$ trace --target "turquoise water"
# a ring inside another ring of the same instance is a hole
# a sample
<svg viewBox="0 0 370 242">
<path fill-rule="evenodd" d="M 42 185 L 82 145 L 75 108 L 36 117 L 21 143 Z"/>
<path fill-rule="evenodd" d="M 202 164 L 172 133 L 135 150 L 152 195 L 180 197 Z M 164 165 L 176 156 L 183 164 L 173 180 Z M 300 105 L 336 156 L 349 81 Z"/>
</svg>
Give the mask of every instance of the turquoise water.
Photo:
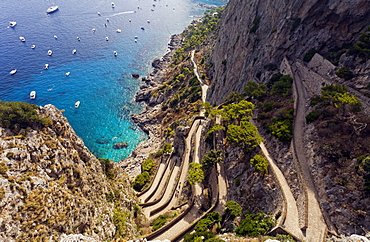
<svg viewBox="0 0 370 242">
<path fill-rule="evenodd" d="M 118 161 L 127 157 L 140 142 L 147 139 L 146 135 L 131 121 L 130 114 L 140 112 L 143 108 L 133 100 L 141 82 L 132 78 L 131 73 L 136 72 L 145 77 L 152 71 L 151 63 L 154 58 L 162 56 L 166 51 L 170 35 L 181 32 L 191 22 L 194 17 L 202 14 L 205 10 L 196 6 L 197 2 L 220 5 L 225 1 L 159 0 L 135 0 L 115 1 L 115 8 L 111 7 L 111 0 L 59 0 L 46 1 L 26 0 L 0 0 L 0 99 L 6 101 L 24 101 L 42 106 L 50 103 L 63 110 L 65 115 L 78 135 L 84 140 L 85 144 L 97 157 L 111 159 Z M 129 147 L 119 150 L 112 149 L 113 145 L 118 142 L 127 142 Z M 44 12 L 52 5 L 59 5 L 59 10 L 49 15 Z M 38 92 L 35 100 L 28 99 L 31 90 Z M 15 28 L 8 28 L 8 21 L 17 21 Z M 77 110 L 73 105 L 76 101 L 82 102 Z M 8 73 L 13 69 L 18 69 L 14 76 Z M 49 70 L 42 70 L 45 63 L 49 64 Z M 26 38 L 26 43 L 19 40 L 20 35 Z M 53 51 L 53 56 L 46 55 L 49 49 Z M 70 52 L 74 49 L 78 50 L 75 56 Z M 115 29 L 121 29 L 122 33 L 117 33 Z M 114 56 L 112 51 L 117 51 L 118 55 Z M 31 45 L 36 45 L 36 49 L 31 49 Z M 70 72 L 69 77 L 64 74 Z M 110 38 L 107 42 L 104 37 Z M 134 41 L 136 35 L 138 42 Z M 95 28 L 95 32 L 90 31 Z"/>
</svg>

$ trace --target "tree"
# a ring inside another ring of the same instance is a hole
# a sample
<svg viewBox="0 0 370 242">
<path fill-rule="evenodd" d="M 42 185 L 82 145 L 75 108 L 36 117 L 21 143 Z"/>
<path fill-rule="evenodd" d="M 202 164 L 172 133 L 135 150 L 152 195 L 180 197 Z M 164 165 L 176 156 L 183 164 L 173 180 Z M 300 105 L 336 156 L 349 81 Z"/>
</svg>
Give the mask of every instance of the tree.
<svg viewBox="0 0 370 242">
<path fill-rule="evenodd" d="M 224 107 L 221 113 L 222 117 L 225 121 L 240 120 L 248 120 L 251 118 L 254 108 L 255 107 L 253 103 L 243 100 L 236 104 L 231 104 L 224 106 Z"/>
<path fill-rule="evenodd" d="M 257 83 L 252 81 L 248 81 L 246 84 L 246 86 L 244 88 L 244 94 L 247 96 L 257 99 L 259 99 L 265 96 L 266 95 L 266 91 L 267 89 L 266 85 L 262 84 L 258 85 Z"/>
<path fill-rule="evenodd" d="M 222 150 L 210 150 L 203 158 L 201 161 L 202 164 L 204 169 L 206 169 L 211 166 L 218 162 L 223 162 L 222 155 Z"/>
<path fill-rule="evenodd" d="M 144 160 L 144 162 L 143 162 L 141 167 L 143 172 L 147 171 L 150 175 L 154 169 L 154 160 L 149 158 L 149 159 Z"/>
<path fill-rule="evenodd" d="M 230 200 L 226 202 L 226 208 L 224 212 L 225 212 L 226 216 L 228 216 L 234 218 L 240 216 L 242 212 L 242 208 L 241 207 L 237 202 Z"/>
<path fill-rule="evenodd" d="M 202 219 L 198 222 L 194 228 L 196 232 L 207 232 L 212 229 L 214 225 L 222 220 L 222 219 L 221 215 L 217 212 L 212 212 L 207 214 L 206 218 Z"/>
<path fill-rule="evenodd" d="M 204 177 L 204 172 L 202 168 L 202 165 L 198 163 L 190 163 L 190 165 L 188 175 L 189 182 L 191 185 L 195 185 L 195 184 L 200 182 L 203 181 Z"/>
<path fill-rule="evenodd" d="M 238 236 L 245 236 L 247 235 L 257 237 L 266 233 L 272 228 L 274 224 L 272 218 L 268 217 L 263 214 L 259 213 L 255 214 L 247 214 L 245 215 L 245 219 L 242 220 L 240 224 L 236 229 L 235 231 Z"/>
<path fill-rule="evenodd" d="M 248 150 L 255 148 L 258 145 L 263 141 L 263 139 L 259 134 L 257 128 L 249 122 L 247 121 L 242 121 L 240 126 L 236 125 L 229 125 L 227 129 L 227 141 L 234 144 L 243 149 Z"/>
<path fill-rule="evenodd" d="M 168 154 L 172 152 L 172 145 L 168 143 L 165 143 L 163 147 L 163 149 L 162 149 L 164 154 Z"/>
<path fill-rule="evenodd" d="M 237 103 L 244 99 L 244 96 L 238 92 L 231 92 L 226 98 L 224 102 L 227 104 L 236 103 Z"/>
<path fill-rule="evenodd" d="M 141 191 L 141 190 L 150 179 L 150 176 L 148 172 L 146 171 L 136 176 L 133 183 L 133 188 L 137 191 Z"/>
<path fill-rule="evenodd" d="M 260 172 L 264 172 L 263 173 L 267 172 L 268 164 L 268 162 L 263 156 L 259 155 L 255 155 L 250 161 L 250 162 L 255 169 Z"/>
</svg>

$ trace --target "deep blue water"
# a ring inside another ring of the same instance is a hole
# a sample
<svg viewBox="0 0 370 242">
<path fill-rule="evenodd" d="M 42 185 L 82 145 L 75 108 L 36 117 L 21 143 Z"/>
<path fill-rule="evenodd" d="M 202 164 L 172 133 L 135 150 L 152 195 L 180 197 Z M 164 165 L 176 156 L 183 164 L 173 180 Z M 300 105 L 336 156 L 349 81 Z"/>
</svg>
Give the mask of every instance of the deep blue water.
<svg viewBox="0 0 370 242">
<path fill-rule="evenodd" d="M 209 4 L 223 5 L 226 1 L 194 0 L 115 0 L 115 8 L 110 7 L 112 0 L 0 0 L 0 100 L 9 101 L 24 101 L 42 106 L 50 103 L 62 110 L 76 132 L 84 141 L 86 146 L 98 157 L 111 159 L 118 161 L 127 157 L 139 142 L 147 139 L 146 135 L 131 122 L 130 114 L 141 112 L 141 106 L 132 100 L 140 85 L 140 81 L 133 79 L 130 74 L 137 71 L 142 77 L 151 72 L 151 63 L 154 58 L 162 56 L 166 51 L 170 34 L 180 33 L 190 23 L 194 16 L 200 16 L 205 10 L 195 6 L 199 2 Z M 130 145 L 126 149 L 116 150 L 111 147 L 118 142 L 126 142 Z M 54 5 L 59 5 L 59 10 L 49 15 L 44 11 Z M 35 100 L 28 99 L 31 90 L 38 92 Z M 16 21 L 17 25 L 13 28 L 8 27 L 9 21 Z M 78 100 L 82 103 L 77 110 L 73 104 Z M 14 76 L 8 73 L 13 69 L 18 69 Z M 42 70 L 45 63 L 49 64 L 49 70 Z M 49 49 L 53 51 L 53 56 L 46 55 Z M 70 52 L 74 49 L 78 50 L 75 56 Z M 25 37 L 25 42 L 20 41 L 19 36 Z M 114 58 L 113 51 L 117 51 L 118 55 Z M 116 33 L 116 29 L 121 29 L 122 33 Z M 136 35 L 138 39 L 137 43 L 133 42 Z M 31 49 L 31 45 L 36 45 L 36 49 Z M 65 76 L 65 72 L 70 72 L 70 76 Z M 90 30 L 96 29 L 95 34 Z M 106 35 L 110 40 L 105 40 Z"/>
</svg>

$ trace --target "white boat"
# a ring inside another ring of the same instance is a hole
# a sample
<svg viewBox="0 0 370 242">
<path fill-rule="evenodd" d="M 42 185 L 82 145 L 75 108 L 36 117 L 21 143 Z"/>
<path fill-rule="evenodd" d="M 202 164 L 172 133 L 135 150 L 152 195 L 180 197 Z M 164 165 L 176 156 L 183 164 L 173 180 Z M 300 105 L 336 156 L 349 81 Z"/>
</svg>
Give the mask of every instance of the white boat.
<svg viewBox="0 0 370 242">
<path fill-rule="evenodd" d="M 115 3 L 113 1 L 111 4 L 112 8 L 116 7 L 115 6 Z"/>
<path fill-rule="evenodd" d="M 99 12 L 97 12 L 98 16 L 101 16 L 101 13 Z"/>
<path fill-rule="evenodd" d="M 50 50 L 48 50 L 47 54 L 50 56 L 54 53 Z"/>
<path fill-rule="evenodd" d="M 129 19 L 129 22 L 131 22 L 131 19 Z"/>
<path fill-rule="evenodd" d="M 53 7 L 49 7 L 46 11 L 47 14 L 57 11 L 59 7 L 57 6 L 51 6 Z"/>
<path fill-rule="evenodd" d="M 122 30 L 121 29 L 117 29 L 116 31 L 117 33 L 121 33 Z"/>
<path fill-rule="evenodd" d="M 115 56 L 117 56 L 117 51 L 114 51 L 113 54 Z"/>
<path fill-rule="evenodd" d="M 45 70 L 47 70 L 49 68 L 49 64 L 45 64 L 43 68 Z"/>
<path fill-rule="evenodd" d="M 17 25 L 17 22 L 15 21 L 10 21 L 9 24 L 10 27 L 13 27 Z"/>
<path fill-rule="evenodd" d="M 10 75 L 14 75 L 17 71 L 17 69 L 12 69 L 14 70 L 10 71 Z"/>
<path fill-rule="evenodd" d="M 150 23 L 150 20 L 147 20 L 147 23 Z"/>
<path fill-rule="evenodd" d="M 140 28 L 143 30 L 145 30 L 145 28 L 143 27 Z"/>
<path fill-rule="evenodd" d="M 36 48 L 36 45 L 32 45 L 31 48 L 34 49 Z"/>
<path fill-rule="evenodd" d="M 105 37 L 105 40 L 108 41 L 110 39 L 107 37 Z"/>
<path fill-rule="evenodd" d="M 94 33 L 96 30 L 94 27 L 91 31 Z"/>
<path fill-rule="evenodd" d="M 80 104 L 80 101 L 77 101 L 75 104 L 75 108 L 78 108 Z"/>
<path fill-rule="evenodd" d="M 80 41 L 81 40 L 80 37 L 77 37 L 77 40 Z"/>
<path fill-rule="evenodd" d="M 23 42 L 27 41 L 26 40 L 25 38 L 21 36 L 21 37 L 18 38 Z"/>
<path fill-rule="evenodd" d="M 109 18 L 106 18 L 106 21 L 109 22 Z"/>
<path fill-rule="evenodd" d="M 75 49 L 73 49 L 72 52 L 72 54 L 75 54 L 77 50 Z"/>
<path fill-rule="evenodd" d="M 59 39 L 58 38 L 55 34 L 54 37 L 55 39 Z"/>
<path fill-rule="evenodd" d="M 70 75 L 70 72 L 66 72 L 65 75 L 68 76 Z"/>
<path fill-rule="evenodd" d="M 36 92 L 35 91 L 31 91 L 30 94 L 30 99 L 35 99 L 36 97 Z"/>
</svg>

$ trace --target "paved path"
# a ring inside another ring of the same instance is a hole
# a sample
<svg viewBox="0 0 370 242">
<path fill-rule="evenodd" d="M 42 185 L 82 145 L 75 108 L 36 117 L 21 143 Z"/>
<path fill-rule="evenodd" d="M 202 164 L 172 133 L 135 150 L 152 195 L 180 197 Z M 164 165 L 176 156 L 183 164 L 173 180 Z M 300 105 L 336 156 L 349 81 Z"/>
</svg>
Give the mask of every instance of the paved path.
<svg viewBox="0 0 370 242">
<path fill-rule="evenodd" d="M 307 188 L 306 195 L 307 206 L 305 210 L 306 216 L 305 226 L 307 227 L 304 240 L 308 242 L 317 242 L 324 241 L 326 233 L 327 227 L 316 196 L 316 192 L 310 170 L 309 164 L 307 164 L 303 139 L 304 135 L 305 115 L 305 108 L 307 99 L 304 86 L 303 86 L 301 77 L 306 75 L 302 72 L 306 71 L 304 67 L 298 63 L 293 66 L 291 71 L 297 96 L 296 101 L 296 109 L 294 125 L 294 136 L 293 140 L 295 157 L 300 168 L 300 172 L 301 172 Z"/>
<path fill-rule="evenodd" d="M 164 172 L 167 166 L 168 166 L 167 162 L 161 162 L 159 166 L 155 177 L 150 188 L 144 193 L 139 196 L 141 203 L 145 203 L 147 198 L 153 195 L 154 191 L 155 192 L 158 187 L 160 183 L 160 179 L 161 179 Z M 148 201 L 150 201 L 149 199 Z"/>
<path fill-rule="evenodd" d="M 202 102 L 206 102 L 206 97 L 209 86 L 209 85 L 206 84 L 199 76 L 197 64 L 195 63 L 194 58 L 195 51 L 194 49 L 191 53 L 191 60 L 194 66 L 194 74 L 195 74 L 197 78 L 200 83 L 202 91 Z"/>
</svg>

